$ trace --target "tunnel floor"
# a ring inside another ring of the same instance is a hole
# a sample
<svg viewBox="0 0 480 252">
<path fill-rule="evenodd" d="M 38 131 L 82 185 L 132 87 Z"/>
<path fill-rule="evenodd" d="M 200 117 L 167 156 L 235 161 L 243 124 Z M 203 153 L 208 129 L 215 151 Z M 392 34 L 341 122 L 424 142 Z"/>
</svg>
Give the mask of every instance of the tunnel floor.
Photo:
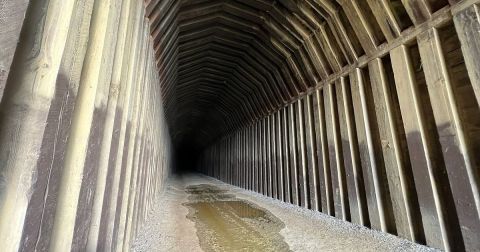
<svg viewBox="0 0 480 252">
<path fill-rule="evenodd" d="M 197 174 L 188 174 L 171 177 L 163 196 L 155 204 L 147 218 L 146 224 L 139 232 L 132 249 L 136 251 L 297 251 L 436 251 L 433 249 L 419 245 L 392 235 L 379 232 L 331 217 L 324 214 L 281 202 L 250 191 L 229 185 L 209 177 Z"/>
</svg>

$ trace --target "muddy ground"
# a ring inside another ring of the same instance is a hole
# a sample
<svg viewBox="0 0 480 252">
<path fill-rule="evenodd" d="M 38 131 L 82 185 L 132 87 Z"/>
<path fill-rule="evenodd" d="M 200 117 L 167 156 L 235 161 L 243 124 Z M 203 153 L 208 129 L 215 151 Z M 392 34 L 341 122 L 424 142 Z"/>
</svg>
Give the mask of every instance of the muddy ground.
<svg viewBox="0 0 480 252">
<path fill-rule="evenodd" d="M 180 251 L 184 252 L 205 251 L 386 251 L 434 251 L 433 249 L 413 243 L 395 236 L 379 232 L 333 218 L 324 214 L 284 203 L 253 192 L 243 190 L 211 178 L 196 174 L 171 177 L 163 196 L 159 198 L 154 210 L 150 212 L 145 225 L 141 228 L 132 248 L 135 251 Z"/>
</svg>

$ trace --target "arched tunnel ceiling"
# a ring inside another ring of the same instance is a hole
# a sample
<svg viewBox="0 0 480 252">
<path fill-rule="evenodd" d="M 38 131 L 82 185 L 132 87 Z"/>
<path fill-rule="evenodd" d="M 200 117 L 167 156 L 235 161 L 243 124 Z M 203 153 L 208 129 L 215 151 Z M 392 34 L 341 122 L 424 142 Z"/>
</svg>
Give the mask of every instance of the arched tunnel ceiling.
<svg viewBox="0 0 480 252">
<path fill-rule="evenodd" d="M 215 140 L 276 110 L 318 85 L 347 66 L 355 64 L 361 56 L 375 53 L 383 43 L 399 37 L 403 29 L 428 17 L 433 8 L 439 8 L 437 0 L 408 1 L 382 0 L 216 0 L 150 0 L 147 4 L 147 13 L 151 23 L 151 31 L 156 53 L 168 123 L 175 144 L 195 146 L 201 148 Z M 424 6 L 414 8 L 426 11 L 411 13 L 412 5 L 422 2 Z M 391 11 L 374 12 L 375 8 L 386 9 Z"/>
</svg>

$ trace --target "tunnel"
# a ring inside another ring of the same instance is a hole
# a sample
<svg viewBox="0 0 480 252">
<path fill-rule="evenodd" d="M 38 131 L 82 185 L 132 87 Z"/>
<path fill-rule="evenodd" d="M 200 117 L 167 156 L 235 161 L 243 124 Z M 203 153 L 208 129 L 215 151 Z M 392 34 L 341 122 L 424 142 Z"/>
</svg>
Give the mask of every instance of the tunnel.
<svg viewBox="0 0 480 252">
<path fill-rule="evenodd" d="M 0 251 L 198 251 L 372 251 L 480 251 L 480 0 L 0 0 Z M 227 212 L 235 217 L 236 229 L 256 227 L 237 236 L 232 230 L 214 230 Z M 152 237 L 155 248 L 142 249 L 140 236 Z M 168 236 L 148 233 L 151 227 L 161 230 Z M 380 236 L 396 245 L 382 247 Z M 261 226 L 244 219 L 259 217 Z M 203 222 L 200 218 L 203 212 L 213 216 Z M 200 245 L 187 247 L 191 240 Z M 313 237 L 316 231 L 324 238 Z M 348 232 L 335 226 L 348 227 Z"/>
</svg>

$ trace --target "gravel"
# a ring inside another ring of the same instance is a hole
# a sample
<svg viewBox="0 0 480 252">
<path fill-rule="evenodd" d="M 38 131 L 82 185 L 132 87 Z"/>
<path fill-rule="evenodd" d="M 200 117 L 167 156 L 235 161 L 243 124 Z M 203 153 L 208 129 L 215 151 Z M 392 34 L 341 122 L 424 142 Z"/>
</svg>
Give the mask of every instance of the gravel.
<svg viewBox="0 0 480 252">
<path fill-rule="evenodd" d="M 200 184 L 211 184 L 231 192 L 238 198 L 251 202 L 267 210 L 281 220 L 286 226 L 280 232 L 292 251 L 421 251 L 439 251 L 392 235 L 373 230 L 351 223 L 340 220 L 322 213 L 303 208 L 266 197 L 260 194 L 229 185 L 212 178 L 197 174 L 170 177 L 166 190 L 156 203 L 156 207 L 150 212 L 146 222 L 137 235 L 132 248 L 135 251 L 185 251 L 189 252 L 202 251 L 196 233 L 195 224 L 186 218 L 189 210 L 182 204 L 187 202 L 187 194 L 184 190 L 185 186 Z"/>
</svg>

